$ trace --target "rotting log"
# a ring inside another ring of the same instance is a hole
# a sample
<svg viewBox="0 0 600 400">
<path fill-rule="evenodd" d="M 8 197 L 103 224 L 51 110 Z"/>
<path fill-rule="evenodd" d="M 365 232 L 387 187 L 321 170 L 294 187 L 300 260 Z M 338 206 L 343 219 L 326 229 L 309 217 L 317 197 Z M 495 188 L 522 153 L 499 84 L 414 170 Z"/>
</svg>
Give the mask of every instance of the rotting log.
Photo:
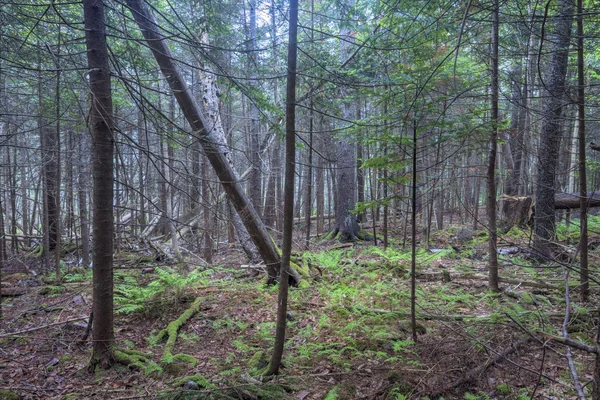
<svg viewBox="0 0 600 400">
<path fill-rule="evenodd" d="M 578 193 L 560 193 L 555 195 L 555 209 L 576 209 L 580 208 L 580 203 L 581 195 Z M 588 207 L 600 207 L 600 191 L 598 192 L 588 192 L 587 199 L 588 197 Z"/>
<path fill-rule="evenodd" d="M 534 196 L 518 196 L 502 195 L 501 199 L 503 203 L 503 212 L 505 220 L 505 228 L 510 229 L 510 227 L 517 225 L 523 227 L 531 223 L 535 210 L 535 200 Z M 557 193 L 555 196 L 555 210 L 579 209 L 581 196 L 579 193 Z M 587 198 L 589 208 L 600 207 L 600 191 L 588 192 Z"/>
</svg>

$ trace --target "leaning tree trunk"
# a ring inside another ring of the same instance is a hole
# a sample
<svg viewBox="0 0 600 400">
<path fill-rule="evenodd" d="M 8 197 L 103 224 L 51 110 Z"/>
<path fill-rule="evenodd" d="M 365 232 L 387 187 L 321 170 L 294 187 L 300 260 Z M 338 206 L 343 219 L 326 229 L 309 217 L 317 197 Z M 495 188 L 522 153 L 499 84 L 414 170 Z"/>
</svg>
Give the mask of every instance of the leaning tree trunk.
<svg viewBox="0 0 600 400">
<path fill-rule="evenodd" d="M 111 85 L 104 19 L 104 4 L 102 0 L 84 0 L 84 17 L 89 73 L 89 80 L 92 102 L 89 118 L 90 127 L 92 131 L 93 202 L 93 352 L 90 367 L 92 372 L 98 364 L 105 369 L 109 367 L 116 361 L 112 348 L 114 341 L 113 314 L 113 161 L 114 146 Z"/>
<path fill-rule="evenodd" d="M 270 282 L 274 281 L 279 270 L 280 257 L 263 223 L 242 189 L 236 173 L 228 161 L 226 155 L 230 152 L 224 141 L 216 133 L 211 121 L 192 96 L 178 68 L 173 61 L 171 54 L 161 34 L 155 30 L 158 25 L 142 0 L 127 0 L 127 4 L 140 28 L 147 43 L 154 55 L 179 104 L 184 115 L 194 131 L 202 140 L 202 145 L 205 152 L 233 206 L 239 215 L 266 265 Z M 218 115 L 212 115 L 213 121 L 217 121 Z M 213 101 L 218 105 L 218 99 L 214 98 Z M 214 110 L 206 110 L 210 113 L 214 113 Z"/>
<path fill-rule="evenodd" d="M 551 60 L 544 84 L 546 96 L 542 111 L 542 123 L 538 153 L 538 160 L 535 208 L 534 247 L 541 258 L 548 258 L 551 254 L 551 242 L 555 236 L 555 210 L 554 201 L 556 172 L 560 149 L 561 139 L 561 119 L 565 90 L 565 84 L 568 61 L 571 31 L 573 16 L 573 2 L 569 0 L 560 0 L 556 21 Z"/>
</svg>

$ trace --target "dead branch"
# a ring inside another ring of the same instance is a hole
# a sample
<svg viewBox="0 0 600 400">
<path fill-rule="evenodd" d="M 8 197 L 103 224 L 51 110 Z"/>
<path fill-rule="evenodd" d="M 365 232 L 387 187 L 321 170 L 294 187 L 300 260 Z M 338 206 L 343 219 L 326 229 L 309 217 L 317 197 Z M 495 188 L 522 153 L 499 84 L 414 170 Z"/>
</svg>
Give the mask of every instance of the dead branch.
<svg viewBox="0 0 600 400">
<path fill-rule="evenodd" d="M 10 337 L 12 336 L 19 335 L 36 331 L 48 328 L 50 327 L 62 325 L 68 323 L 87 319 L 88 317 L 85 316 L 83 317 L 74 318 L 63 321 L 53 323 L 28 329 L 10 333 L 0 335 L 0 338 Z"/>
<path fill-rule="evenodd" d="M 596 354 L 600 354 L 598 347 L 588 345 L 572 339 L 557 336 L 541 331 L 534 331 L 535 334 L 547 340 L 555 342 L 590 353 Z"/>
<path fill-rule="evenodd" d="M 485 363 L 468 371 L 462 378 L 438 390 L 433 394 L 434 396 L 442 394 L 473 381 L 481 374 L 489 368 L 502 361 L 508 356 L 528 344 L 533 340 L 531 337 L 527 337 L 511 344 L 510 346 L 499 353 L 492 359 L 488 359 Z"/>
</svg>

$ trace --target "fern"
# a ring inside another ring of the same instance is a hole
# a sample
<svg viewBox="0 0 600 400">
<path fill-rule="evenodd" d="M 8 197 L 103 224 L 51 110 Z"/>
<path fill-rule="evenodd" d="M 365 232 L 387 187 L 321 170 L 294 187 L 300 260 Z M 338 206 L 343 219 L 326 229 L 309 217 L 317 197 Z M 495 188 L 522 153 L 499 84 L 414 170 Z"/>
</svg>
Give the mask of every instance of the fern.
<svg viewBox="0 0 600 400">
<path fill-rule="evenodd" d="M 210 272 L 204 271 L 196 270 L 185 276 L 169 267 L 155 267 L 156 279 L 144 287 L 140 286 L 136 278 L 130 275 L 122 275 L 120 283 L 116 286 L 114 298 L 117 306 L 115 312 L 124 314 L 150 312 L 155 306 L 161 303 L 158 299 L 165 299 L 169 298 L 168 294 L 177 299 L 183 297 L 189 289 L 201 285 L 207 285 Z"/>
</svg>

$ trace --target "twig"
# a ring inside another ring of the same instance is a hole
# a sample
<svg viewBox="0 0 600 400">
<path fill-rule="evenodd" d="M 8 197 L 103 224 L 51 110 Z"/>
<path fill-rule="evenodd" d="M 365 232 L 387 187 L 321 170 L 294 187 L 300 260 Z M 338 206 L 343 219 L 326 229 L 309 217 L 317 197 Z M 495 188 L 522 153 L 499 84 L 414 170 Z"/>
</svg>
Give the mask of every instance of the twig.
<svg viewBox="0 0 600 400">
<path fill-rule="evenodd" d="M 509 355 L 513 353 L 523 346 L 534 340 L 530 337 L 528 337 L 511 344 L 508 348 L 498 353 L 493 359 L 489 359 L 481 365 L 468 371 L 462 378 L 450 384 L 435 391 L 432 395 L 438 395 L 463 385 L 474 380 L 476 376 L 482 373 L 492 366 L 505 359 Z"/>
<path fill-rule="evenodd" d="M 535 398 L 535 395 L 540 385 L 542 377 L 543 370 L 545 362 L 546 351 L 546 347 L 545 344 L 542 348 L 543 353 L 542 354 L 542 358 L 540 367 L 539 372 L 538 379 L 535 386 L 533 391 L 530 397 L 533 399 Z"/>
<path fill-rule="evenodd" d="M 562 331 L 564 339 L 568 341 L 568 336 L 567 327 L 569 319 L 570 309 L 570 296 L 568 280 L 569 278 L 569 271 L 562 267 L 562 271 L 564 279 L 565 285 L 565 315 L 562 326 Z M 571 348 L 569 345 L 566 350 L 566 355 L 568 362 L 569 367 L 578 396 L 581 400 L 585 400 L 586 398 L 577 373 L 576 368 L 574 364 L 571 352 Z"/>
<path fill-rule="evenodd" d="M 89 318 L 84 316 L 85 317 L 82 317 L 74 318 L 63 321 L 53 323 L 24 330 L 0 335 L 0 338 L 10 337 L 16 335 L 20 335 L 24 333 L 28 333 L 43 329 L 68 323 L 86 319 Z"/>
<path fill-rule="evenodd" d="M 598 348 L 567 338 L 552 335 L 548 333 L 541 331 L 534 331 L 535 334 L 549 340 L 562 344 L 566 346 L 571 347 L 590 353 L 596 354 L 600 354 L 600 352 Z"/>
</svg>

